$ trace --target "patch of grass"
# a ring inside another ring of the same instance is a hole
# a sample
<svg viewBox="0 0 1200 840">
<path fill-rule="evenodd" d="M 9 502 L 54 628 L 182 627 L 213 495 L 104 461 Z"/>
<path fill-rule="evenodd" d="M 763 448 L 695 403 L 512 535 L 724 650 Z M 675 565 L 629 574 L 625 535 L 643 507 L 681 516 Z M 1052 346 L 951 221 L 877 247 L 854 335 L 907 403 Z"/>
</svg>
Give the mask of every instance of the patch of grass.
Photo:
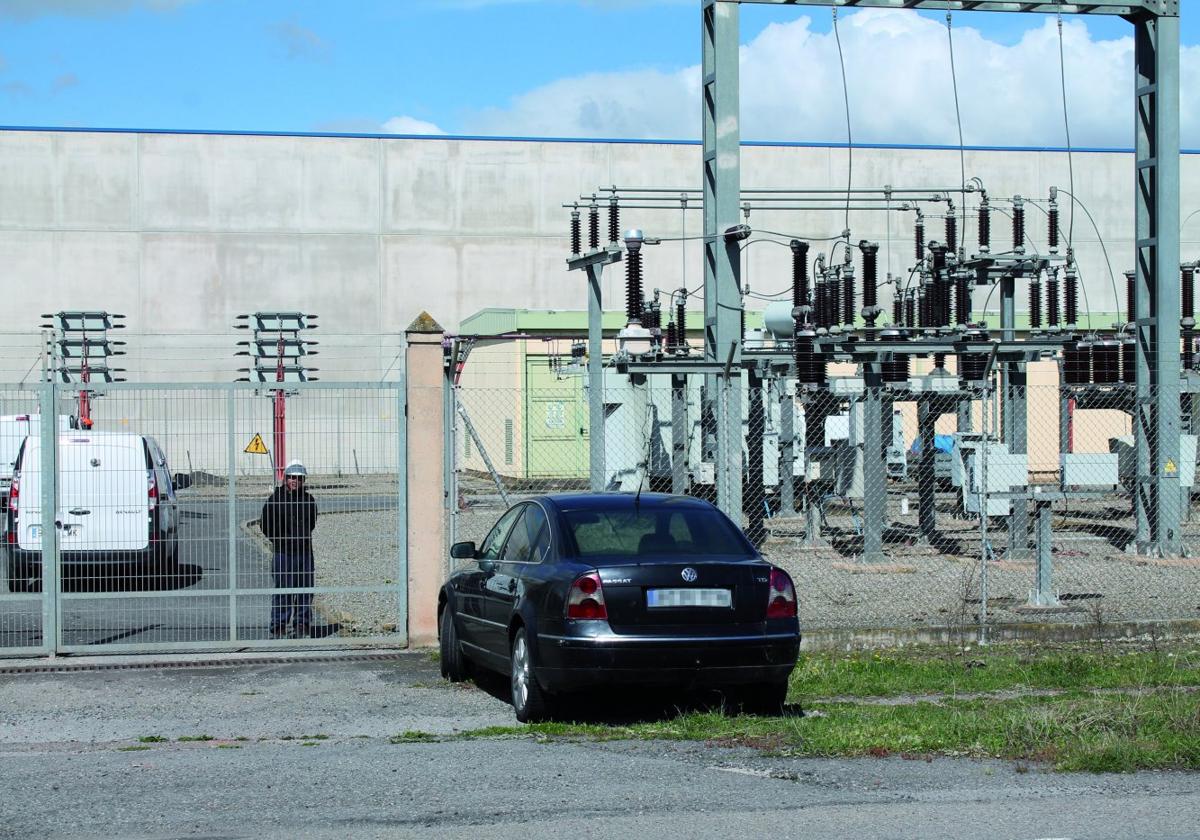
<svg viewBox="0 0 1200 840">
<path fill-rule="evenodd" d="M 318 741 L 303 741 L 300 746 L 307 747 L 316 746 L 321 743 Z"/>
<path fill-rule="evenodd" d="M 930 649 L 852 652 L 845 654 L 803 654 L 791 678 L 791 695 L 807 697 L 891 697 L 912 694 L 954 695 L 1009 691 L 1112 689 L 1135 687 L 1167 687 L 1200 686 L 1200 651 L 1184 648 L 1172 651 L 1123 651 L 1113 647 L 1104 652 L 1074 648 L 1050 650 L 1011 646 L 998 646 L 962 652 Z"/>
<path fill-rule="evenodd" d="M 788 717 L 727 716 L 719 711 L 695 712 L 667 720 L 621 726 L 551 723 L 519 727 L 489 727 L 460 734 L 461 738 L 494 738 L 521 734 L 550 739 L 561 738 L 704 741 L 719 746 L 745 746 L 785 756 L 968 756 L 1048 763 L 1063 771 L 1128 772 L 1140 769 L 1200 770 L 1200 699 L 1195 692 L 1164 689 L 1137 695 L 1075 693 L 1051 697 L 1024 697 L 1007 700 L 951 700 L 887 706 L 849 703 L 819 704 L 811 715 Z"/>
<path fill-rule="evenodd" d="M 421 731 L 409 730 L 389 738 L 389 742 L 393 744 L 406 743 L 433 742 L 440 740 L 437 735 Z"/>
<path fill-rule="evenodd" d="M 131 745 L 118 748 L 118 751 L 140 751 L 149 750 L 152 748 L 150 746 L 142 744 L 137 745 Z"/>
<path fill-rule="evenodd" d="M 181 736 L 176 739 L 179 742 L 205 742 L 215 740 L 213 736 L 206 734 L 200 734 L 198 735 L 191 735 Z"/>
<path fill-rule="evenodd" d="M 314 740 L 318 741 L 322 740 L 326 740 L 331 737 L 327 734 L 303 734 L 305 735 L 295 736 L 301 740 L 306 740 L 310 741 Z"/>
<path fill-rule="evenodd" d="M 168 741 L 166 737 L 155 735 L 150 735 L 148 736 L 142 736 L 138 738 L 139 743 L 147 744 L 150 743 L 160 743 Z"/>
<path fill-rule="evenodd" d="M 240 749 L 243 747 L 239 744 L 218 744 L 217 747 L 219 749 Z"/>
</svg>

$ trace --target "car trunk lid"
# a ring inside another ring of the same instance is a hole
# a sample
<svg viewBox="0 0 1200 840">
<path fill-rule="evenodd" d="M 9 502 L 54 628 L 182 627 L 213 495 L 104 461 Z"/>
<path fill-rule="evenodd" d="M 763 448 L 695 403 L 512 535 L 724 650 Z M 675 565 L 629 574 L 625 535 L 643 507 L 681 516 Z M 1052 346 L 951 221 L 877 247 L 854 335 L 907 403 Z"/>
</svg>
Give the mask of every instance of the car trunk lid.
<svg viewBox="0 0 1200 840">
<path fill-rule="evenodd" d="M 762 561 L 727 558 L 708 558 L 692 561 L 676 557 L 659 561 L 650 558 L 634 563 L 602 567 L 600 572 L 610 625 L 616 634 L 662 634 L 695 632 L 703 627 L 729 627 L 765 621 L 770 567 Z"/>
</svg>

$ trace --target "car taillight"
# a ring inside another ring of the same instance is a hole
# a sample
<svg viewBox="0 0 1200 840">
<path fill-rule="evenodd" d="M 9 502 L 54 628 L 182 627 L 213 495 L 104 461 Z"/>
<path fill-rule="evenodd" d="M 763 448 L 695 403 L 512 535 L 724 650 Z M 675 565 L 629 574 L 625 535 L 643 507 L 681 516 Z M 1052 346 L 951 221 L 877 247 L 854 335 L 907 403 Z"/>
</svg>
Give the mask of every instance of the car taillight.
<svg viewBox="0 0 1200 840">
<path fill-rule="evenodd" d="M 572 583 L 569 595 L 567 600 L 566 617 L 571 619 L 600 620 L 607 619 L 607 611 L 600 576 L 596 571 L 581 576 Z"/>
<path fill-rule="evenodd" d="M 19 503 L 19 488 L 20 480 L 19 473 L 14 473 L 9 490 L 9 508 L 12 512 L 14 517 L 17 515 Z"/>
<path fill-rule="evenodd" d="M 796 596 L 793 584 L 789 576 L 782 570 L 775 568 L 771 568 L 767 610 L 767 618 L 797 618 L 797 605 Z"/>
<path fill-rule="evenodd" d="M 147 470 L 148 482 L 148 497 L 150 505 L 153 508 L 157 502 L 158 498 L 158 490 L 155 475 L 153 470 Z"/>
</svg>

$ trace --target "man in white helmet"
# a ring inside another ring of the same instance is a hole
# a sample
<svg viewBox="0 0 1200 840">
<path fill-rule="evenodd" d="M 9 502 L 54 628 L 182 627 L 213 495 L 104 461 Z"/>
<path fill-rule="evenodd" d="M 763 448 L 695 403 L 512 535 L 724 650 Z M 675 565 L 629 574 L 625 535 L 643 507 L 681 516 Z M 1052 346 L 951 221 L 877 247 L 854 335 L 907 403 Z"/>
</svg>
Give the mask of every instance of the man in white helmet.
<svg viewBox="0 0 1200 840">
<path fill-rule="evenodd" d="M 271 541 L 273 548 L 272 574 L 276 588 L 283 589 L 313 588 L 315 581 L 312 535 L 317 519 L 317 504 L 304 487 L 308 471 L 300 461 L 293 460 L 285 467 L 282 484 L 276 488 L 263 506 L 260 522 L 261 531 Z M 310 636 L 312 593 L 273 594 L 270 623 L 270 638 L 285 638 L 288 634 L 288 623 L 292 622 L 295 637 Z"/>
</svg>

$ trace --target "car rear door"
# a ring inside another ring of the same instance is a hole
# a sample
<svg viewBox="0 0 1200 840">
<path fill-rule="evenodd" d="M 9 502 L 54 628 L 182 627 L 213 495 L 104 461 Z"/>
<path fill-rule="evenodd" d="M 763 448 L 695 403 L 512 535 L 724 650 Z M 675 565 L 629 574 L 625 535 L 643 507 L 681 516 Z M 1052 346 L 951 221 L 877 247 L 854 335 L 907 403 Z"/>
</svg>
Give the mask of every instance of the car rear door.
<svg viewBox="0 0 1200 840">
<path fill-rule="evenodd" d="M 60 550 L 64 552 L 82 552 L 96 554 L 143 551 L 148 547 L 149 535 L 148 485 L 146 455 L 139 438 L 107 438 L 99 436 L 64 437 L 59 452 L 59 494 Z"/>
</svg>

